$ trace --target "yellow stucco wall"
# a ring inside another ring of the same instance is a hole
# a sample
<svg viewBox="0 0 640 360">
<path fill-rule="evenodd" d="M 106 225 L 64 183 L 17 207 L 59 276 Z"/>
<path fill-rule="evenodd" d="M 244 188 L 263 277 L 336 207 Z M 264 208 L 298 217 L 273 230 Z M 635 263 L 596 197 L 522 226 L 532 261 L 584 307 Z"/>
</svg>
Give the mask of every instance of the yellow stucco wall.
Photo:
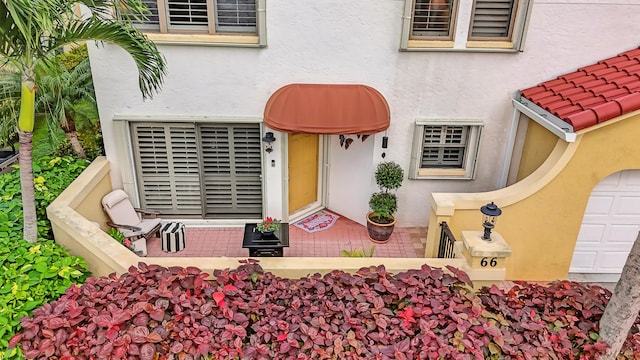
<svg viewBox="0 0 640 360">
<path fill-rule="evenodd" d="M 56 242 L 68 249 L 73 254 L 84 258 L 93 274 L 106 275 L 113 272 L 120 273 L 127 270 L 128 266 L 120 262 L 127 260 L 133 262 L 137 260 L 137 256 L 116 242 L 99 227 L 95 226 L 92 221 L 97 222 L 106 229 L 106 225 L 100 221 L 104 216 L 100 204 L 101 198 L 112 189 L 110 178 L 110 165 L 105 157 L 99 157 L 66 189 L 61 193 L 47 209 L 47 215 L 51 222 Z"/>
<path fill-rule="evenodd" d="M 507 279 L 518 280 L 546 281 L 566 278 L 588 199 L 592 190 L 602 179 L 611 174 L 625 169 L 640 169 L 640 110 L 629 115 L 589 129 L 578 134 L 576 142 L 568 143 L 558 139 L 547 160 L 526 178 L 506 188 L 486 193 L 433 193 L 432 206 L 437 214 L 440 208 L 447 209 L 453 204 L 454 210 L 448 222 L 457 237 L 464 230 L 481 230 L 480 206 L 493 201 L 502 208 L 503 214 L 498 220 L 496 230 L 500 232 L 512 249 L 512 256 L 506 260 Z M 538 131 L 542 143 L 546 142 L 547 134 Z M 537 146 L 536 138 L 532 136 L 528 146 Z M 428 241 L 435 241 L 435 237 L 429 234 Z"/>
<path fill-rule="evenodd" d="M 103 231 L 107 231 L 110 229 L 106 224 L 108 217 L 102 209 L 101 202 L 102 197 L 113 189 L 110 177 L 107 172 L 105 176 L 97 179 L 97 184 L 93 184 L 93 190 L 84 196 L 84 200 L 77 205 L 74 209 L 76 211 L 82 216 L 86 218 L 87 220 L 98 223 Z"/>
<path fill-rule="evenodd" d="M 534 171 L 546 160 L 553 149 L 558 139 L 558 137 L 536 122 L 531 120 L 524 116 L 520 119 L 528 121 L 527 131 L 523 147 L 523 151 L 520 160 L 516 181 L 519 181 L 530 175 Z"/>
</svg>

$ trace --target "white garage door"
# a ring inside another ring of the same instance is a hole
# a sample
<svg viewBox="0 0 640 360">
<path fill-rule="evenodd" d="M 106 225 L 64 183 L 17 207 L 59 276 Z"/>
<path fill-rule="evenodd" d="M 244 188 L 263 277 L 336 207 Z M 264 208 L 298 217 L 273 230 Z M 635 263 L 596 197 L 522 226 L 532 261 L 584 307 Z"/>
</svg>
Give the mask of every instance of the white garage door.
<svg viewBox="0 0 640 360">
<path fill-rule="evenodd" d="M 584 216 L 570 268 L 571 273 L 581 273 L 620 274 L 629 252 L 640 230 L 640 170 L 626 170 L 611 175 L 600 182 L 591 193 Z"/>
</svg>

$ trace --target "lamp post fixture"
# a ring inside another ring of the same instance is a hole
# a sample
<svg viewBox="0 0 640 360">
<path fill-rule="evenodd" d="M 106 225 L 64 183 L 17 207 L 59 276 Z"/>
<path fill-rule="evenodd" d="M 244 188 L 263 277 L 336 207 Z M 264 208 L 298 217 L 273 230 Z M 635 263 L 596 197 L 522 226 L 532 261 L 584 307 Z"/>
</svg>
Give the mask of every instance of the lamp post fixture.
<svg viewBox="0 0 640 360">
<path fill-rule="evenodd" d="M 491 232 L 495 225 L 497 221 L 497 217 L 501 215 L 502 211 L 498 206 L 492 202 L 485 205 L 480 208 L 481 213 L 483 214 L 482 221 L 482 225 L 484 228 L 484 233 L 482 239 L 486 241 L 491 241 Z"/>
<path fill-rule="evenodd" d="M 265 144 L 265 150 L 267 153 L 271 153 L 273 151 L 273 147 L 272 143 L 276 141 L 276 139 L 273 132 L 266 132 L 262 140 Z"/>
</svg>

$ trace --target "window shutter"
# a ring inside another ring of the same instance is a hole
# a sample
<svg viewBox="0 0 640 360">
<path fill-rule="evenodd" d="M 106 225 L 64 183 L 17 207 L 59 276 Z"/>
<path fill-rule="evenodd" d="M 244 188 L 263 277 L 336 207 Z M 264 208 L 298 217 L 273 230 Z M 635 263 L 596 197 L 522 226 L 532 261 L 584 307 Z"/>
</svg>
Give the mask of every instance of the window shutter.
<svg viewBox="0 0 640 360">
<path fill-rule="evenodd" d="M 144 28 L 159 29 L 159 17 L 157 1 L 155 0 L 142 0 L 142 3 L 146 5 L 150 13 L 146 15 L 148 19 L 144 23 Z"/>
<path fill-rule="evenodd" d="M 167 7 L 168 27 L 171 29 L 208 29 L 208 17 L 206 0 L 167 0 Z"/>
<path fill-rule="evenodd" d="M 195 131 L 191 125 L 158 125 L 134 124 L 132 133 L 139 188 L 140 188 L 142 205 L 146 208 L 158 210 L 165 214 L 201 214 L 201 199 Z"/>
<path fill-rule="evenodd" d="M 160 27 L 159 22 L 158 5 L 156 0 L 140 0 L 147 8 L 149 12 L 144 15 L 148 18 L 140 21 L 131 16 L 127 14 L 126 10 L 127 9 L 123 10 L 122 17 L 130 20 L 137 28 L 145 30 L 159 30 Z"/>
<path fill-rule="evenodd" d="M 452 31 L 453 27 L 452 21 L 455 10 L 455 0 L 414 0 L 413 18 L 412 27 L 412 36 L 417 37 L 435 37 L 440 39 L 447 38 L 452 38 Z"/>
<path fill-rule="evenodd" d="M 215 125 L 207 124 L 199 127 L 202 145 L 203 174 L 206 202 L 206 215 L 213 217 L 253 218 L 262 216 L 261 150 L 260 135 L 260 129 L 258 124 L 225 124 Z"/>
<path fill-rule="evenodd" d="M 257 30 L 256 0 L 216 0 L 216 32 L 246 32 L 255 33 Z"/>
<path fill-rule="evenodd" d="M 465 152 L 467 146 L 468 130 L 468 126 L 434 126 L 428 125 L 424 127 L 423 148 L 421 166 L 425 168 L 433 167 L 444 168 L 463 168 Z"/>
<path fill-rule="evenodd" d="M 512 25 L 515 13 L 515 0 L 475 0 L 471 23 L 471 40 L 496 39 L 510 39 L 512 31 Z"/>
</svg>

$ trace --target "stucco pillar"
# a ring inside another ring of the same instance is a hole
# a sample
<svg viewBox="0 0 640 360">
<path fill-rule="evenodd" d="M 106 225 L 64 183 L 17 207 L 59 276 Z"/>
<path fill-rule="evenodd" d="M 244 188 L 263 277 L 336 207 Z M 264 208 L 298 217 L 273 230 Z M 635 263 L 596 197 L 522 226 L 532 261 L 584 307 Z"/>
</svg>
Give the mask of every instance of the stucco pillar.
<svg viewBox="0 0 640 360">
<path fill-rule="evenodd" d="M 511 249 L 501 235 L 496 232 L 492 232 L 491 237 L 491 241 L 486 241 L 482 239 L 483 231 L 462 231 L 462 245 L 461 249 L 462 255 L 466 261 L 468 268 L 467 272 L 472 277 L 480 280 L 473 281 L 474 288 L 478 289 L 484 286 L 490 286 L 504 280 L 506 274 L 505 259 L 511 255 Z"/>
<path fill-rule="evenodd" d="M 495 232 L 491 233 L 491 241 L 482 240 L 483 231 L 462 231 L 462 238 L 463 245 L 462 250 L 462 254 L 472 269 L 486 269 L 505 270 L 505 259 L 511 255 L 511 249 L 503 238 L 499 233 Z"/>
</svg>

